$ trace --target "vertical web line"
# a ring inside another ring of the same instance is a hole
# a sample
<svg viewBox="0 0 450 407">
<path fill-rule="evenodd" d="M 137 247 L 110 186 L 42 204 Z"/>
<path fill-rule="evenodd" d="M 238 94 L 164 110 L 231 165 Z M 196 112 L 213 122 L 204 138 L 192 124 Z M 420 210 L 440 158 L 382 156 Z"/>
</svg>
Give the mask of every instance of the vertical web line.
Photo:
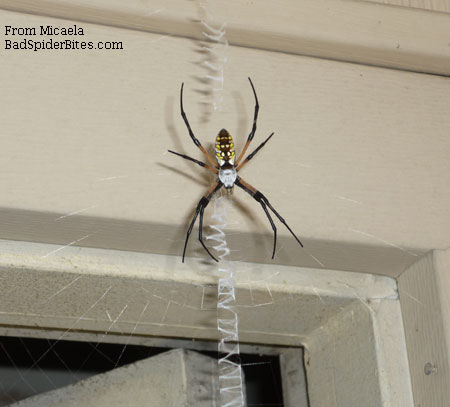
<svg viewBox="0 0 450 407">
<path fill-rule="evenodd" d="M 227 208 L 229 205 L 230 194 L 217 197 L 214 201 L 214 212 L 212 216 L 213 224 L 209 226 L 216 232 L 207 236 L 206 239 L 215 241 L 217 244 L 213 247 L 222 254 L 217 256 L 220 260 L 218 270 L 220 275 L 218 283 L 217 320 L 217 325 L 220 335 L 218 346 L 219 358 L 218 362 L 219 372 L 219 382 L 220 402 L 222 407 L 245 406 L 242 369 L 240 359 L 240 353 L 238 329 L 239 320 L 236 308 L 235 282 L 234 278 L 235 268 L 235 264 L 228 259 L 230 252 L 226 239 L 225 231 L 227 224 Z"/>
<path fill-rule="evenodd" d="M 208 71 L 206 78 L 212 87 L 213 97 L 213 111 L 220 111 L 223 101 L 224 79 L 224 72 L 227 60 L 228 41 L 226 35 L 226 22 L 222 23 L 219 28 L 215 28 L 206 22 L 205 19 L 212 20 L 212 17 L 205 2 L 200 4 L 206 18 L 200 21 L 204 31 L 202 31 L 203 36 L 208 40 L 202 48 L 206 56 L 203 62 Z"/>
<path fill-rule="evenodd" d="M 207 235 L 206 239 L 217 243 L 213 247 L 220 253 L 218 257 L 220 261 L 218 268 L 219 274 L 217 308 L 217 325 L 220 336 L 218 347 L 219 357 L 218 361 L 219 381 L 219 407 L 245 407 L 243 384 L 243 377 L 240 359 L 240 354 L 238 330 L 239 321 L 236 309 L 235 282 L 234 278 L 235 266 L 228 258 L 230 250 L 227 244 L 225 232 L 227 224 L 227 209 L 229 205 L 230 193 L 222 195 L 217 195 L 214 199 L 214 208 L 211 227 L 213 232 Z M 203 34 L 208 41 L 208 45 L 203 47 L 206 57 L 203 62 L 210 72 L 205 77 L 212 84 L 213 98 L 213 111 L 220 110 L 223 102 L 224 74 L 227 57 L 228 41 L 226 35 L 226 23 L 224 22 L 216 29 L 202 18 L 201 23 L 204 28 Z M 206 18 L 213 20 L 206 4 L 200 3 Z"/>
</svg>

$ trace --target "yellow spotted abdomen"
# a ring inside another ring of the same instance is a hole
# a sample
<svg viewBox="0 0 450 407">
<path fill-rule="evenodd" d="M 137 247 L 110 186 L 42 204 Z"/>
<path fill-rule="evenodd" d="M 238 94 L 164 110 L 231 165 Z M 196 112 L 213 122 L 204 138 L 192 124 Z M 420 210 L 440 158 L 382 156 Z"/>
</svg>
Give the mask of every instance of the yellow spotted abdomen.
<svg viewBox="0 0 450 407">
<path fill-rule="evenodd" d="M 226 129 L 222 129 L 217 136 L 215 146 L 216 158 L 221 166 L 226 162 L 234 163 L 235 155 L 234 144 L 232 136 L 231 136 Z"/>
</svg>

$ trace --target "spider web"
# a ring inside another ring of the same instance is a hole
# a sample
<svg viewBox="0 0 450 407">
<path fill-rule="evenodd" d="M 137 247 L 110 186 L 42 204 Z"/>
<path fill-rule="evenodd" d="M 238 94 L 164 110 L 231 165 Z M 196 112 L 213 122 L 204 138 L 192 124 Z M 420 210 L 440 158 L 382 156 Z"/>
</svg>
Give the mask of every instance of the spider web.
<svg viewBox="0 0 450 407">
<path fill-rule="evenodd" d="M 59 322 L 68 328 L 39 331 L 24 329 L 14 330 L 15 334 L 22 333 L 22 337 L 18 339 L 3 337 L 0 342 L 3 367 L 1 393 L 4 405 L 41 392 L 55 389 L 109 369 L 118 367 L 163 351 L 159 341 L 141 335 L 151 326 L 165 330 L 186 324 L 186 319 L 179 319 L 180 309 L 188 309 L 194 319 L 198 316 L 209 321 L 208 327 L 213 330 L 217 304 L 214 283 L 193 283 L 188 291 L 183 287 L 153 280 L 146 281 L 145 271 L 140 278 L 130 279 L 118 275 L 109 277 L 100 275 L 76 274 L 81 259 L 89 258 L 97 264 L 101 263 L 100 257 L 91 257 L 96 253 L 101 254 L 102 250 L 71 247 L 48 256 L 56 247 L 42 244 L 12 244 L 3 240 L 2 262 L 18 256 L 21 251 L 35 251 L 35 259 L 41 259 L 44 270 L 51 259 L 53 270 L 58 269 L 58 263 L 63 269 L 69 261 L 74 266 L 71 272 L 62 272 L 55 282 L 54 271 L 48 273 L 37 268 L 29 272 L 16 269 L 2 273 L 3 279 L 16 286 L 18 280 L 28 280 L 33 274 L 42 282 L 23 289 L 15 304 L 10 304 L 15 310 L 13 315 L 7 312 L 4 303 L 1 308 L 3 314 L 20 323 L 21 318 L 37 317 L 44 326 L 57 326 Z M 245 369 L 266 368 L 270 379 L 275 386 L 279 380 L 275 359 L 250 359 L 246 357 Z M 226 381 L 234 380 L 235 369 L 230 370 L 231 351 L 227 348 L 231 342 L 224 340 L 220 352 L 229 352 L 221 376 Z M 270 305 L 272 301 L 270 290 L 266 293 L 270 300 L 258 305 L 255 296 L 238 301 L 238 307 Z M 73 317 L 73 303 L 69 308 L 66 304 L 75 296 L 80 298 L 80 310 L 77 317 Z M 227 336 L 231 331 L 227 325 L 230 319 L 226 317 L 219 322 L 219 327 Z M 212 348 L 198 342 L 198 350 L 210 349 L 211 354 L 218 354 Z M 196 349 L 194 344 L 181 344 L 174 340 L 173 345 Z M 83 299 L 86 288 L 96 286 L 96 290 Z M 84 330 L 84 343 L 75 344 L 69 340 L 80 340 L 80 333 Z M 114 259 L 106 260 L 105 265 L 118 264 L 119 255 Z M 103 333 L 91 334 L 91 327 L 103 329 Z M 277 403 L 281 402 L 280 390 L 275 388 Z M 228 278 L 222 286 L 225 291 L 230 287 Z M 221 304 L 227 312 L 232 309 L 229 304 Z M 137 254 L 142 260 L 140 268 L 148 256 Z M 269 402 L 267 397 L 263 405 L 280 405 Z M 21 304 L 21 298 L 35 300 Z M 30 339 L 44 335 L 45 340 Z M 2 328 L 3 335 L 8 335 L 8 329 Z M 223 222 L 223 218 L 218 215 L 218 222 Z M 24 263 L 23 270 L 27 269 L 29 264 Z M 211 269 L 211 265 L 205 265 L 204 269 Z M 158 256 L 163 263 L 165 256 Z M 232 401 L 237 396 L 232 392 Z M 166 341 L 164 347 L 172 345 Z M 233 386 L 223 386 L 227 390 Z M 52 281 L 50 289 L 46 287 Z M 111 257 L 111 251 L 106 256 Z"/>
<path fill-rule="evenodd" d="M 238 328 L 250 338 L 248 326 L 267 327 L 268 332 L 254 331 L 253 338 L 256 343 L 263 338 L 270 344 L 270 330 L 277 331 L 277 319 L 288 314 L 288 309 L 296 306 L 305 310 L 304 324 L 314 326 L 308 318 L 311 309 L 320 307 L 328 311 L 322 315 L 324 322 L 335 312 L 344 310 L 349 298 L 363 305 L 367 313 L 374 313 L 374 308 L 362 286 L 376 284 L 369 277 L 353 278 L 350 283 L 341 275 L 342 281 L 335 282 L 337 275 L 315 270 L 311 272 L 331 280 L 327 287 L 307 273 L 288 278 L 290 272 L 281 273 L 261 264 L 256 270 L 240 263 L 234 271 L 232 264 L 223 273 L 213 262 L 190 259 L 186 267 L 188 278 L 182 284 L 159 275 L 159 271 L 173 269 L 180 261 L 179 256 L 149 256 L 142 253 L 127 253 L 122 256 L 119 251 L 82 248 L 77 245 L 88 244 L 90 238 L 101 233 L 101 228 L 86 228 L 84 219 L 97 205 L 93 196 L 93 202 L 70 212 L 54 215 L 53 222 L 79 221 L 81 232 L 61 245 L 32 244 L 0 240 L 0 251 L 2 294 L 0 313 L 2 320 L 0 350 L 3 366 L 0 382 L 0 393 L 3 405 L 75 382 L 100 372 L 99 366 L 106 364 L 106 369 L 113 369 L 163 351 L 171 346 L 202 350 L 207 349 L 214 354 L 217 344 L 195 342 L 215 336 L 210 332 L 217 332 L 217 281 L 224 278 L 224 284 L 219 285 L 222 309 L 232 314 L 233 318 L 222 318 L 219 329 L 227 340 L 221 342 L 221 350 L 237 356 L 243 350 L 232 346 L 238 344 Z M 203 44 L 202 64 L 207 71 L 209 93 L 205 99 L 205 120 L 220 109 L 224 101 L 224 73 L 227 60 L 226 24 L 215 22 L 211 15 L 202 15 L 202 28 L 213 45 Z M 212 218 L 204 224 L 216 224 L 216 233 L 225 222 L 231 229 L 233 216 L 224 217 L 224 207 L 237 211 L 236 202 L 220 196 L 212 203 L 214 207 Z M 323 199 L 352 209 L 364 206 L 364 202 L 349 196 L 323 194 L 318 186 L 301 182 L 301 186 L 313 194 L 322 193 Z M 356 226 L 348 227 L 351 232 L 413 257 L 419 255 L 382 238 L 369 233 Z M 98 190 L 128 179 L 133 174 L 113 172 L 98 175 L 94 182 Z M 274 360 L 243 361 L 245 376 L 249 374 L 248 367 L 267 367 L 269 379 L 274 385 L 279 381 Z M 180 338 L 186 325 L 202 327 L 192 331 L 194 340 L 182 343 L 168 339 L 156 340 L 158 336 Z M 304 251 L 320 270 L 328 265 L 317 252 L 305 247 Z M 223 375 L 224 380 L 238 378 L 238 384 L 242 381 L 240 373 L 235 375 L 237 362 L 233 359 Z M 262 406 L 282 405 L 282 395 L 271 401 L 267 395 L 253 403 Z M 292 290 L 279 291 L 287 281 L 303 287 L 308 299 Z M 248 247 L 261 242 L 249 241 L 233 254 L 245 262 Z M 171 36 L 149 35 L 149 43 L 159 45 Z M 241 405 L 243 392 L 240 388 L 234 396 Z M 238 290 L 234 292 L 230 277 L 238 281 Z M 337 371 L 330 381 L 337 387 Z M 315 171 L 308 163 L 301 163 L 307 170 Z M 277 253 L 285 251 L 281 240 Z M 182 245 L 162 235 L 171 244 Z M 405 293 L 422 305 L 414 295 Z M 30 220 L 29 231 L 36 227 Z M 208 13 L 208 7 L 202 5 L 203 12 Z M 34 321 L 35 328 L 29 326 L 30 319 Z M 152 152 L 151 145 L 142 147 Z M 236 388 L 234 383 L 224 388 Z M 272 255 L 268 244 L 267 256 Z M 42 337 L 44 342 L 32 338 Z M 382 292 L 379 298 L 386 298 Z M 235 303 L 230 307 L 231 298 Z"/>
<path fill-rule="evenodd" d="M 15 310 L 12 314 L 6 309 L 13 304 L 4 304 L 0 313 L 7 316 L 14 325 L 29 317 L 37 317 L 39 325 L 53 327 L 48 330 L 13 329 L 14 333 L 23 335 L 16 338 L 10 336 L 9 328 L 1 328 L 0 353 L 3 368 L 0 372 L 0 405 L 4 405 L 76 382 L 109 369 L 113 369 L 156 354 L 167 349 L 153 346 L 160 344 L 142 338 L 142 327 L 150 323 L 161 327 L 161 332 L 165 332 L 165 327 L 183 323 L 180 319 L 174 322 L 174 313 L 177 308 L 188 308 L 194 314 L 217 309 L 222 316 L 217 321 L 217 327 L 222 336 L 219 342 L 219 379 L 221 398 L 220 405 L 227 406 L 245 405 L 241 374 L 237 315 L 232 266 L 225 267 L 225 258 L 229 251 L 223 230 L 226 222 L 226 197 L 219 197 L 212 202 L 215 209 L 211 218 L 217 222 L 208 238 L 219 243 L 218 250 L 224 249 L 218 277 L 219 301 L 211 300 L 214 284 L 195 283 L 192 287 L 195 294 L 191 299 L 180 288 L 181 298 L 174 286 L 164 287 L 139 281 L 126 283 L 116 278 L 108 279 L 89 277 L 75 271 L 81 256 L 91 256 L 78 246 L 96 234 L 99 230 L 90 231 L 63 245 L 17 244 L 3 240 L 3 261 L 7 262 L 25 253 L 32 253 L 32 264 L 25 259 L 18 269 L 3 274 L 2 279 L 12 281 L 17 279 L 20 268 L 32 268 L 43 282 L 53 280 L 51 285 L 41 284 L 30 285 L 17 294 L 17 298 L 24 298 L 14 305 Z M 206 100 L 212 107 L 213 112 L 220 111 L 223 101 L 224 71 L 227 60 L 226 52 L 228 47 L 224 23 L 217 28 L 207 5 L 201 3 L 203 34 L 209 41 L 200 45 L 206 58 L 203 62 L 212 91 L 212 98 Z M 99 205 L 91 205 L 54 217 L 54 222 L 64 222 L 87 214 Z M 246 366 L 247 373 L 252 366 L 260 368 L 266 364 L 270 371 L 270 379 L 275 385 L 279 379 L 276 374 L 275 360 L 265 361 L 251 360 Z M 95 295 L 80 299 L 77 314 L 65 306 L 69 298 L 82 297 L 86 286 L 96 286 Z M 96 183 L 109 183 L 128 178 L 128 174 L 112 174 L 97 178 Z M 57 282 L 47 271 L 58 269 L 63 272 Z M 71 342 L 80 339 L 79 331 L 85 332 L 83 342 Z M 97 324 L 102 325 L 103 333 L 91 333 L 98 330 Z M 262 404 L 270 406 L 267 395 Z M 19 278 L 31 277 L 25 271 Z M 282 396 L 278 393 L 277 404 L 281 403 Z M 156 41 L 162 40 L 168 36 L 159 36 Z M 103 265 L 109 269 L 113 262 Z M 72 358 L 70 348 L 76 354 Z M 209 347 L 204 344 L 199 349 Z"/>
</svg>

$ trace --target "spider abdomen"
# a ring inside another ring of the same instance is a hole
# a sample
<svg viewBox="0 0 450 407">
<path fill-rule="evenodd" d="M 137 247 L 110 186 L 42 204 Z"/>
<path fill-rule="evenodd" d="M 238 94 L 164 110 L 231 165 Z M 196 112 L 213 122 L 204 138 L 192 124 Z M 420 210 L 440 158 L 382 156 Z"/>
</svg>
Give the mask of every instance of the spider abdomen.
<svg viewBox="0 0 450 407">
<path fill-rule="evenodd" d="M 215 150 L 216 154 L 216 158 L 220 166 L 222 166 L 226 163 L 234 164 L 235 156 L 234 144 L 233 139 L 226 129 L 222 129 L 219 133 L 216 138 Z"/>
<path fill-rule="evenodd" d="M 233 187 L 237 177 L 237 173 L 235 167 L 230 167 L 232 168 L 224 168 L 226 169 L 220 168 L 219 171 L 219 179 L 225 187 L 225 188 L 229 189 Z"/>
</svg>

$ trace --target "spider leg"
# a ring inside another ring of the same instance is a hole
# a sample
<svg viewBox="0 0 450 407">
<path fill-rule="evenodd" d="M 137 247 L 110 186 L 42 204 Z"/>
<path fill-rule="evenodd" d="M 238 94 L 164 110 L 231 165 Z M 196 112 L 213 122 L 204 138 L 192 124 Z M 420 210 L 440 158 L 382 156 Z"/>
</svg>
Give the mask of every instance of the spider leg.
<svg viewBox="0 0 450 407">
<path fill-rule="evenodd" d="M 252 129 L 249 135 L 242 151 L 236 161 L 235 163 L 236 167 L 245 154 L 253 138 L 256 131 L 258 114 L 259 110 L 259 105 L 255 89 L 250 77 L 249 76 L 249 81 L 252 88 L 255 99 L 255 106 L 253 124 Z"/>
<path fill-rule="evenodd" d="M 213 173 L 216 174 L 218 173 L 217 169 L 213 168 L 207 164 L 204 163 L 200 161 L 186 155 L 175 152 L 171 150 L 168 150 L 168 152 L 169 152 L 176 155 L 188 160 L 189 160 L 207 169 Z"/>
<path fill-rule="evenodd" d="M 203 213 L 209 202 L 211 197 L 224 185 L 219 181 L 214 184 L 211 187 L 200 200 L 197 206 L 196 211 L 187 231 L 185 243 L 183 251 L 182 261 L 184 264 L 185 255 L 189 238 L 195 224 L 198 215 L 200 214 L 200 231 L 202 226 L 203 220 Z M 212 258 L 217 261 L 211 254 L 204 244 L 202 239 L 201 231 L 199 234 L 199 239 L 205 249 Z"/>
<path fill-rule="evenodd" d="M 236 171 L 238 171 L 255 156 L 260 149 L 268 142 L 273 135 L 274 133 L 272 132 L 267 139 L 260 144 L 252 153 L 248 155 L 245 159 L 236 169 Z"/>
<path fill-rule="evenodd" d="M 277 211 L 273 207 L 265 196 L 255 188 L 246 182 L 240 177 L 238 176 L 235 182 L 235 184 L 251 195 L 252 197 L 262 205 L 263 209 L 265 208 L 266 215 L 268 214 L 267 208 L 264 207 L 266 205 L 270 208 L 275 215 L 285 226 L 290 232 L 302 248 L 303 245 L 296 235 Z M 274 245 L 276 242 L 276 235 L 274 229 Z M 272 219 L 268 216 L 269 220 Z"/>
<path fill-rule="evenodd" d="M 263 209 L 270 223 L 273 230 L 274 236 L 273 250 L 272 259 L 274 258 L 276 250 L 277 236 L 277 229 L 275 224 L 274 223 L 269 211 L 268 210 L 265 202 L 254 194 L 253 191 L 241 182 L 242 180 L 238 178 L 235 182 L 236 186 L 237 185 L 252 196 L 257 202 L 259 202 Z"/>
<path fill-rule="evenodd" d="M 258 191 L 257 190 L 257 194 L 260 195 L 267 205 L 272 211 L 280 221 L 280 222 L 284 224 L 285 226 L 290 232 L 302 248 L 303 247 L 304 247 L 302 243 L 292 230 L 287 223 L 275 209 L 270 203 L 266 197 Z"/>
<path fill-rule="evenodd" d="M 200 142 L 195 136 L 191 128 L 183 107 L 183 90 L 184 84 L 183 82 L 181 86 L 180 97 L 180 104 L 181 114 L 184 121 L 188 130 L 190 136 L 195 145 L 199 148 L 213 167 L 216 167 L 216 163 L 215 161 L 201 144 Z"/>
<path fill-rule="evenodd" d="M 199 224 L 199 240 L 201 244 L 207 253 L 209 254 L 211 258 L 217 262 L 219 261 L 211 254 L 209 250 L 206 246 L 203 240 L 202 230 L 203 228 L 203 218 L 205 207 L 206 206 L 203 206 L 200 211 Z"/>
</svg>

